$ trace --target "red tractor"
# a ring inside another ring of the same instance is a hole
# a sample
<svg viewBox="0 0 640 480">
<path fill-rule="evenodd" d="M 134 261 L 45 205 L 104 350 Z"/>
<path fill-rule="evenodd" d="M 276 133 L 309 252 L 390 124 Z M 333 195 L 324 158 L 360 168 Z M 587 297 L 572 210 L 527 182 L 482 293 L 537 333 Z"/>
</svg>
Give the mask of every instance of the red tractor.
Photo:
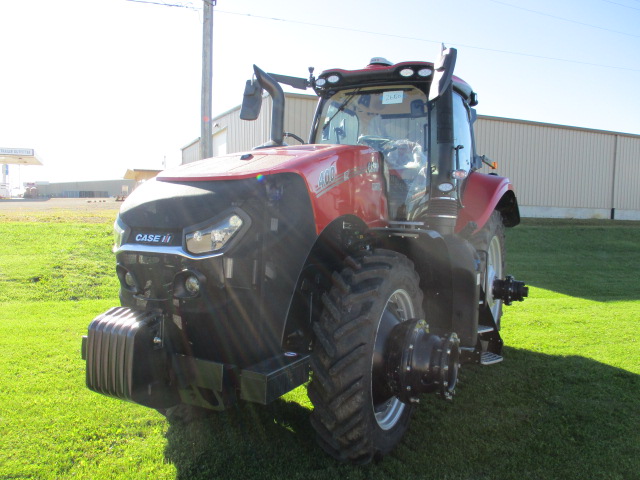
<svg viewBox="0 0 640 480">
<path fill-rule="evenodd" d="M 517 200 L 508 178 L 477 172 L 485 159 L 475 154 L 473 127 L 477 99 L 469 84 L 452 75 L 457 51 L 446 49 L 437 65 L 415 61 L 394 64 L 377 57 L 363 70 L 332 69 L 306 79 L 266 73 L 254 66 L 255 77 L 247 82 L 241 117 L 249 121 L 258 117 L 264 88 L 273 98 L 271 141 L 253 150 L 199 161 L 165 172 L 135 190 L 122 205 L 115 226 L 115 247 L 121 304 L 94 319 L 82 344 L 88 389 L 157 409 L 171 417 L 199 409 L 223 410 L 242 400 L 266 405 L 309 380 L 308 393 L 314 407 L 310 417 L 321 447 L 337 459 L 363 464 L 387 453 L 402 439 L 420 395 L 433 391 L 446 399 L 453 397 L 460 363 L 492 364 L 502 360 L 499 329 L 503 306 L 527 296 L 527 286 L 505 275 L 504 228 L 520 223 Z M 285 146 L 283 129 L 284 99 L 280 84 L 313 89 L 320 99 L 307 145 Z"/>
</svg>

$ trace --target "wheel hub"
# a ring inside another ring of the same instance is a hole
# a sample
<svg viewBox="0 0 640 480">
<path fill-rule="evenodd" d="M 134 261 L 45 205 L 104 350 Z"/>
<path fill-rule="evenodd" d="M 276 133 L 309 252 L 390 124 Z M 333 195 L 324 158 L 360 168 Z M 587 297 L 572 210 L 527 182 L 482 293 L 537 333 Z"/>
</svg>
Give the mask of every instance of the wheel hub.
<svg viewBox="0 0 640 480">
<path fill-rule="evenodd" d="M 494 298 L 502 299 L 506 305 L 511 305 L 512 301 L 523 301 L 526 296 L 527 298 L 529 289 L 526 287 L 524 282 L 515 280 L 513 276 L 507 275 L 504 280 L 495 279 L 492 285 L 492 293 Z"/>
<path fill-rule="evenodd" d="M 405 403 L 418 402 L 418 396 L 423 393 L 436 392 L 446 399 L 452 399 L 457 381 L 460 359 L 459 339 L 455 333 L 450 333 L 442 337 L 428 333 L 428 326 L 424 320 L 414 319 L 399 323 L 390 330 L 384 349 L 384 382 L 378 382 L 378 395 L 384 396 L 392 394 L 401 401 Z"/>
</svg>

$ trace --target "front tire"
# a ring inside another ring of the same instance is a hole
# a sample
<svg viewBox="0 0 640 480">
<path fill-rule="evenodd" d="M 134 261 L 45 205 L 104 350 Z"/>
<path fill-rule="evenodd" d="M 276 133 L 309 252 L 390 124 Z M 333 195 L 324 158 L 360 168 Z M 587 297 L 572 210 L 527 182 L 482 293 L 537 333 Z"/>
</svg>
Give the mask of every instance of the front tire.
<svg viewBox="0 0 640 480">
<path fill-rule="evenodd" d="M 390 452 L 400 440 L 408 427 L 413 407 L 402 402 L 387 390 L 383 355 L 384 344 L 390 331 L 396 324 L 414 318 L 423 318 L 422 293 L 419 288 L 419 278 L 411 261 L 397 252 L 379 249 L 354 259 L 348 257 L 346 269 L 333 275 L 333 285 L 329 293 L 323 297 L 324 310 L 319 321 L 314 326 L 316 341 L 311 361 L 313 377 L 308 389 L 309 397 L 315 407 L 310 420 L 317 433 L 319 445 L 334 458 L 355 463 L 367 463 Z"/>
<path fill-rule="evenodd" d="M 481 276 L 483 288 L 485 295 L 485 300 L 494 317 L 497 327 L 500 328 L 500 322 L 502 315 L 503 301 L 493 297 L 493 284 L 495 280 L 500 280 L 504 279 L 505 273 L 505 261 L 506 255 L 504 226 L 500 212 L 494 211 L 485 225 L 480 231 L 471 238 L 471 243 L 480 254 L 481 264 Z"/>
</svg>

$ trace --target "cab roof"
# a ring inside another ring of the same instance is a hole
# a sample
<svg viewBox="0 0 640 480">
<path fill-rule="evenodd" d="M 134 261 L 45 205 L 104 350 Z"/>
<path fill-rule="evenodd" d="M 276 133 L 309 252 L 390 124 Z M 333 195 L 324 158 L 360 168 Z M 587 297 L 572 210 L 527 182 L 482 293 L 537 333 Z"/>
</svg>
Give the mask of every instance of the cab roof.
<svg viewBox="0 0 640 480">
<path fill-rule="evenodd" d="M 432 62 L 414 61 L 407 61 L 394 64 L 381 57 L 374 57 L 365 68 L 356 70 L 348 70 L 336 68 L 323 71 L 316 80 L 316 87 L 321 90 L 340 88 L 345 88 L 349 86 L 379 84 L 410 83 L 425 82 L 430 84 L 433 78 L 434 66 Z M 454 89 L 464 97 L 467 101 L 471 101 L 474 94 L 471 86 L 463 80 L 454 75 L 453 80 Z"/>
</svg>

